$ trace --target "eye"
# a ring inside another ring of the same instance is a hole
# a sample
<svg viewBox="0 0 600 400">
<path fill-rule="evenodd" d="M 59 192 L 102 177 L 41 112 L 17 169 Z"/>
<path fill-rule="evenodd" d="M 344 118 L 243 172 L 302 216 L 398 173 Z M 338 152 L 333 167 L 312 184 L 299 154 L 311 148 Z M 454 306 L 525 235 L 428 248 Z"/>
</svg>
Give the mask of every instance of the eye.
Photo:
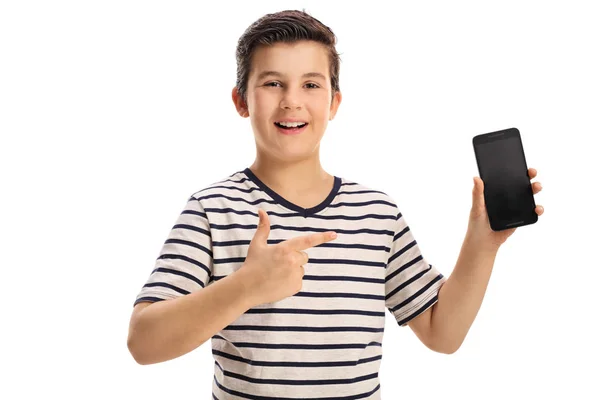
<svg viewBox="0 0 600 400">
<path fill-rule="evenodd" d="M 269 82 L 264 85 L 265 86 L 269 86 L 274 87 L 273 84 L 278 85 L 280 85 L 279 82 Z"/>
<path fill-rule="evenodd" d="M 310 88 L 319 88 L 319 86 L 313 83 L 309 83 L 306 85 L 310 85 L 314 86 Z"/>
</svg>

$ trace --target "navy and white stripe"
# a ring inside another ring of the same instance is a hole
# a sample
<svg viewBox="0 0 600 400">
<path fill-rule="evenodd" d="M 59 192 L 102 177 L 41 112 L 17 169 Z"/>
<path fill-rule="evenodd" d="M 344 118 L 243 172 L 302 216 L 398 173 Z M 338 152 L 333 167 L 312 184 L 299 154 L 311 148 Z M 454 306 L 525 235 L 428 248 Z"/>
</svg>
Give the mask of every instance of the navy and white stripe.
<svg viewBox="0 0 600 400">
<path fill-rule="evenodd" d="M 336 240 L 305 250 L 309 255 L 301 292 L 277 302 L 263 304 L 252 308 L 211 338 L 214 363 L 213 399 L 380 399 L 379 374 L 386 307 L 401 327 L 434 304 L 445 277 L 424 258 L 404 218 L 393 199 L 386 194 L 337 176 L 328 197 L 317 206 L 307 209 L 298 206 L 277 195 L 247 168 L 194 194 L 188 200 L 163 246 L 148 280 L 136 297 L 134 304 L 144 301 L 152 302 L 175 298 L 201 289 L 239 269 L 246 257 L 249 244 L 257 228 L 259 207 L 268 213 L 271 226 L 268 244 L 275 244 L 297 236 L 333 230 L 339 234 Z"/>
</svg>

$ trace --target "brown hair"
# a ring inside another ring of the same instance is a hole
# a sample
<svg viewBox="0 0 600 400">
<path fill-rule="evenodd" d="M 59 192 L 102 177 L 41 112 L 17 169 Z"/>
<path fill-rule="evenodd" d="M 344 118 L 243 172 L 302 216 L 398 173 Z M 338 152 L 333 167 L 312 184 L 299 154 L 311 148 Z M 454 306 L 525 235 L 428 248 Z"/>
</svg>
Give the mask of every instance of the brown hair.
<svg viewBox="0 0 600 400">
<path fill-rule="evenodd" d="M 304 11 L 294 10 L 286 10 L 271 14 L 267 14 L 259 19 L 249 26 L 239 40 L 236 48 L 237 74 L 236 87 L 243 100 L 247 104 L 247 86 L 250 73 L 253 52 L 259 45 L 271 45 L 278 42 L 292 43 L 301 40 L 313 40 L 326 46 L 329 54 L 329 69 L 332 92 L 332 98 L 339 89 L 339 74 L 340 58 L 335 48 L 336 38 L 331 29 Z"/>
</svg>

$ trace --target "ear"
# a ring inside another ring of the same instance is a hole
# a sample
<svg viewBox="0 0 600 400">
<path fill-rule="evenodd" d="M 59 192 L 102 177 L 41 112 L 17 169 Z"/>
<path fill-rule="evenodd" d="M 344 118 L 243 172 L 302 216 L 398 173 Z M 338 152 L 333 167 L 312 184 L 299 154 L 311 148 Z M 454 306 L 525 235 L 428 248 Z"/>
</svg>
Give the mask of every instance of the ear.
<svg viewBox="0 0 600 400">
<path fill-rule="evenodd" d="M 334 96 L 331 103 L 329 120 L 332 120 L 335 116 L 342 99 L 342 95 L 340 91 L 337 91 Z"/>
<path fill-rule="evenodd" d="M 249 117 L 249 113 L 247 105 L 243 100 L 236 87 L 235 86 L 232 90 L 232 99 L 239 115 L 245 118 Z"/>
</svg>

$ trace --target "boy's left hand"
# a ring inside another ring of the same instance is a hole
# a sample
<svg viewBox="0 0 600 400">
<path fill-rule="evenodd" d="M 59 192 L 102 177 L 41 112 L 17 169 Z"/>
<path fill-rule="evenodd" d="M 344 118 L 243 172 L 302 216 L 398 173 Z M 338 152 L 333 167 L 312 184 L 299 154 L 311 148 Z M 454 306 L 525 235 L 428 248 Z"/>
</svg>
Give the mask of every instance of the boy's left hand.
<svg viewBox="0 0 600 400">
<path fill-rule="evenodd" d="M 489 246 L 495 250 L 501 245 L 514 233 L 517 228 L 512 228 L 500 231 L 494 231 L 491 229 L 485 205 L 484 194 L 484 183 L 482 179 L 478 177 L 474 177 L 473 198 L 473 203 L 469 218 L 468 232 L 480 245 Z M 534 182 L 532 185 L 533 194 L 536 194 L 542 190 L 542 186 L 540 182 Z M 537 176 L 537 170 L 533 168 L 528 168 L 528 174 L 531 180 Z M 544 208 L 540 205 L 536 205 L 535 212 L 540 216 L 544 213 Z"/>
</svg>

